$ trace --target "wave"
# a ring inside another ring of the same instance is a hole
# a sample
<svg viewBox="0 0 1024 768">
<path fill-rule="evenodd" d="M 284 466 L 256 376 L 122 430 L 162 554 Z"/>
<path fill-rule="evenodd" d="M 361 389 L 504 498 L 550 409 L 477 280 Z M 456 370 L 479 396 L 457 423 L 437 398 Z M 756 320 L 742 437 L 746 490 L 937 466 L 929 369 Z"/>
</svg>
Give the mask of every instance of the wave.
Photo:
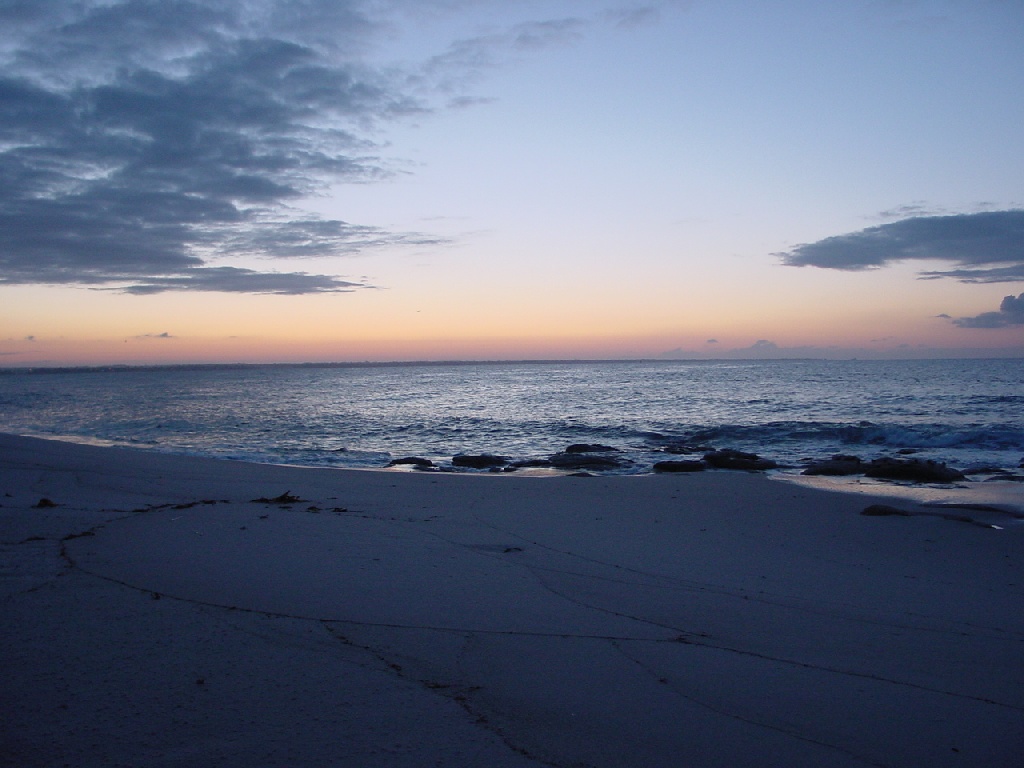
<svg viewBox="0 0 1024 768">
<path fill-rule="evenodd" d="M 576 442 L 618 447 L 641 472 L 669 451 L 729 448 L 754 452 L 790 465 L 838 453 L 858 453 L 867 459 L 909 448 L 953 465 L 980 464 L 1018 468 L 1024 451 L 1024 360 L 985 363 L 849 363 L 662 365 L 599 366 L 569 363 L 549 368 L 515 366 L 430 368 L 427 382 L 422 368 L 260 369 L 141 372 L 131 377 L 105 373 L 90 377 L 0 376 L 0 428 L 24 434 L 69 435 L 155 449 L 273 462 L 337 466 L 383 466 L 390 457 L 420 455 L 440 462 L 457 453 L 494 453 L 528 459 L 553 454 Z"/>
<path fill-rule="evenodd" d="M 1019 404 L 1024 405 L 1024 395 L 979 395 L 966 398 L 966 403 L 970 405 L 984 405 L 993 404 L 997 405 L 1012 404 Z"/>
<path fill-rule="evenodd" d="M 669 435 L 650 433 L 648 439 L 654 445 L 675 443 L 720 444 L 731 442 L 758 443 L 768 446 L 778 443 L 837 443 L 848 445 L 882 446 L 893 448 L 975 448 L 989 450 L 1024 450 L 1024 429 L 1009 425 L 995 424 L 963 426 L 938 423 L 924 424 L 910 424 L 861 422 L 857 424 L 846 424 L 827 422 L 802 422 L 784 421 L 754 425 L 726 424 L 682 430 Z"/>
<path fill-rule="evenodd" d="M 942 424 L 910 425 L 881 425 L 871 424 L 843 428 L 840 432 L 841 440 L 847 444 L 860 444 L 881 445 L 905 448 L 978 448 L 988 450 L 1024 450 L 1024 430 L 1006 425 L 953 426 Z"/>
</svg>

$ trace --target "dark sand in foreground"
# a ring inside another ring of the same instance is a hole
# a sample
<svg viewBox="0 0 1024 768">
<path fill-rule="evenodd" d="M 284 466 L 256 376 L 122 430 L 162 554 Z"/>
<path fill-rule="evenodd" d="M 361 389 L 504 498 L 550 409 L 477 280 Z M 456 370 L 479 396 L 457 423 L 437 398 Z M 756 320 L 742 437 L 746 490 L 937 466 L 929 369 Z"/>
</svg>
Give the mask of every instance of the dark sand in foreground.
<svg viewBox="0 0 1024 768">
<path fill-rule="evenodd" d="M 680 476 L 540 478 L 332 470 L 266 466 L 0 436 L 0 528 L 3 614 L 0 764 L 7 766 L 937 766 L 1023 766 L 1024 748 L 1024 525 L 1012 520 L 1001 530 L 947 516 L 993 522 L 969 510 L 943 512 L 891 499 L 911 516 L 868 517 L 859 513 L 877 499 L 805 488 L 744 473 L 717 472 Z"/>
</svg>

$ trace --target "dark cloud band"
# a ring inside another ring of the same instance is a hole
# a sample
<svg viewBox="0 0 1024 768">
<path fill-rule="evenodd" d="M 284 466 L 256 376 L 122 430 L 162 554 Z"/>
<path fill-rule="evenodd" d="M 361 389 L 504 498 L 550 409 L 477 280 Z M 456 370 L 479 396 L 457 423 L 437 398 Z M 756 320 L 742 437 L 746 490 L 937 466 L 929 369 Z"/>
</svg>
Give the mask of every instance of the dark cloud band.
<svg viewBox="0 0 1024 768">
<path fill-rule="evenodd" d="M 367 67 L 342 53 L 374 26 L 352 3 L 334 0 L 191 3 L 186 0 L 133 0 L 117 2 L 40 1 L 0 3 L 0 167 L 0 284 L 116 285 L 134 294 L 166 290 L 218 290 L 292 293 L 352 290 L 360 285 L 323 275 L 253 271 L 210 265 L 210 259 L 342 256 L 384 246 L 437 244 L 440 240 L 297 214 L 288 205 L 334 181 L 374 181 L 390 174 L 367 137 L 376 125 L 426 109 L 394 77 Z"/>
<path fill-rule="evenodd" d="M 369 285 L 344 281 L 330 276 L 289 273 L 262 272 L 234 267 L 203 267 L 184 271 L 178 275 L 146 278 L 119 290 L 136 295 L 145 295 L 173 291 L 206 291 L 287 295 L 352 291 Z"/>
<path fill-rule="evenodd" d="M 814 267 L 844 270 L 862 270 L 908 260 L 934 260 L 951 262 L 957 268 L 947 271 L 928 271 L 922 276 L 932 278 L 946 277 L 968 282 L 1012 282 L 1024 279 L 1024 210 L 1013 209 L 969 214 L 913 217 L 795 247 L 779 255 L 785 265 Z"/>
<path fill-rule="evenodd" d="M 1003 298 L 998 312 L 986 312 L 974 317 L 957 318 L 953 320 L 954 324 L 963 328 L 1001 328 L 1013 326 L 1024 326 L 1024 292 L 1017 296 L 1010 295 Z"/>
<path fill-rule="evenodd" d="M 799 246 L 779 255 L 785 264 L 792 266 L 809 266 L 845 270 L 860 270 L 879 267 L 895 262 L 911 260 L 935 260 L 952 262 L 956 268 L 947 270 L 933 270 L 920 273 L 923 279 L 951 278 L 966 283 L 1024 282 L 1024 210 L 1013 209 L 969 214 L 914 217 Z M 954 324 L 962 328 L 991 329 L 1024 325 L 1024 293 L 1017 297 L 1005 296 L 997 312 L 988 312 L 972 317 L 950 318 Z"/>
</svg>

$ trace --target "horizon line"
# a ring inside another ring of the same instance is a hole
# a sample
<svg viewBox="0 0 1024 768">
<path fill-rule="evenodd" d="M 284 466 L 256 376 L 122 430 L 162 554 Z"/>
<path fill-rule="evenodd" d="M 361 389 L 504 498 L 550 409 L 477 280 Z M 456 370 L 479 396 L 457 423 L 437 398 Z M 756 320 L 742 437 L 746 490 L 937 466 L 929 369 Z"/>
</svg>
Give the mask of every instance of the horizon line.
<svg viewBox="0 0 1024 768">
<path fill-rule="evenodd" d="M 998 355 L 987 357 L 861 357 L 857 356 L 828 358 L 805 356 L 781 357 L 694 357 L 690 358 L 662 357 L 627 358 L 540 358 L 496 359 L 394 360 L 271 362 L 217 362 L 85 364 L 81 365 L 51 364 L 0 365 L 0 375 L 12 374 L 78 372 L 116 372 L 127 371 L 264 368 L 268 367 L 289 368 L 395 367 L 410 366 L 531 365 L 657 363 L 780 362 L 894 362 L 1022 360 L 1024 355 Z"/>
</svg>

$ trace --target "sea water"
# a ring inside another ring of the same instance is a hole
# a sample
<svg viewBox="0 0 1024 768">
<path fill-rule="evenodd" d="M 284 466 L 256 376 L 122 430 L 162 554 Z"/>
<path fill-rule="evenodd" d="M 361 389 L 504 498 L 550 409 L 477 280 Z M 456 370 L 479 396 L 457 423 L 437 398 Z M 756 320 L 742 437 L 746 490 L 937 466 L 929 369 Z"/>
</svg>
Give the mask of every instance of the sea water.
<svg viewBox="0 0 1024 768">
<path fill-rule="evenodd" d="M 869 459 L 910 453 L 961 468 L 1017 470 L 1024 458 L 1024 359 L 994 360 L 861 361 L 851 360 L 553 362 L 208 366 L 0 371 L 0 431 L 151 448 L 155 450 L 271 463 L 342 467 L 385 467 L 393 458 L 420 456 L 444 466 L 458 453 L 492 453 L 518 460 L 544 457 L 574 443 L 599 443 L 620 449 L 626 473 L 647 473 L 668 447 L 731 448 L 759 454 L 799 471 L 806 461 L 843 453 Z"/>
</svg>

